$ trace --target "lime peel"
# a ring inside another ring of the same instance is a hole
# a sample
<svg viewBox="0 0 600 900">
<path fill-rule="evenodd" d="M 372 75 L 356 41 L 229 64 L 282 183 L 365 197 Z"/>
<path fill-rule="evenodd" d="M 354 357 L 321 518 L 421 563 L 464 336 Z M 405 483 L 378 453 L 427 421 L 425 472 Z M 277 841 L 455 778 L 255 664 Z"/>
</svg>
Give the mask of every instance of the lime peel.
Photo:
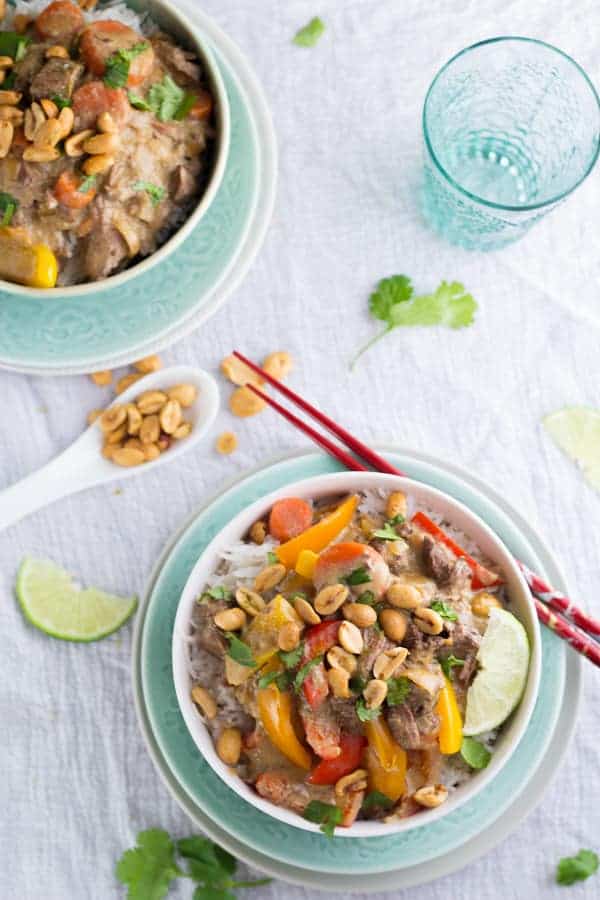
<svg viewBox="0 0 600 900">
<path fill-rule="evenodd" d="M 464 736 L 473 736 L 496 729 L 505 721 L 519 703 L 526 684 L 529 665 L 530 651 L 527 634 L 521 622 L 511 613 L 503 609 L 491 609 L 488 627 L 483 637 L 477 656 L 479 669 L 467 693 L 466 715 L 463 730 Z"/>
<path fill-rule="evenodd" d="M 17 576 L 16 595 L 25 617 L 31 624 L 50 636 L 64 640 L 78 642 L 91 642 L 104 638 L 118 630 L 132 615 L 137 605 L 137 597 L 124 598 L 93 588 L 81 589 L 75 584 L 71 575 L 52 561 L 27 557 L 22 562 Z"/>
<path fill-rule="evenodd" d="M 578 465 L 587 480 L 596 490 L 600 491 L 600 411 L 589 407 L 565 407 L 543 418 L 543 424 L 546 430 L 561 450 Z"/>
</svg>

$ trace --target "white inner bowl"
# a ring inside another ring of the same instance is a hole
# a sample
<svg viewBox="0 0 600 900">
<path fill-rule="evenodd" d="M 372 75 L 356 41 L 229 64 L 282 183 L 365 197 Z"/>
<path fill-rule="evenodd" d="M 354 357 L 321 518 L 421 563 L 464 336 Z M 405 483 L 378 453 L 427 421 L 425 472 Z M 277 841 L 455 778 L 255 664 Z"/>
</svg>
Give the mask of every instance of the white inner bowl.
<svg viewBox="0 0 600 900">
<path fill-rule="evenodd" d="M 320 829 L 294 812 L 275 805 L 261 797 L 219 759 L 208 731 L 191 698 L 192 683 L 188 669 L 190 623 L 194 604 L 220 561 L 220 552 L 242 538 L 257 519 L 264 517 L 275 501 L 283 497 L 292 496 L 314 499 L 329 495 L 352 493 L 367 489 L 402 490 L 410 496 L 417 507 L 427 507 L 437 512 L 456 528 L 465 532 L 486 556 L 502 569 L 512 610 L 524 625 L 530 642 L 531 656 L 527 684 L 519 706 L 503 726 L 495 746 L 491 761 L 486 769 L 474 772 L 471 779 L 451 793 L 447 801 L 439 807 L 390 824 L 379 821 L 359 821 L 349 828 L 336 828 L 336 837 L 371 837 L 394 834 L 425 826 L 449 814 L 474 797 L 498 774 L 515 750 L 527 727 L 537 698 L 541 665 L 541 643 L 539 625 L 530 591 L 520 570 L 505 545 L 481 519 L 462 504 L 439 490 L 405 477 L 375 473 L 342 472 L 303 480 L 278 489 L 240 512 L 208 545 L 197 561 L 183 590 L 176 615 L 172 644 L 172 659 L 174 682 L 179 705 L 189 731 L 199 751 L 219 777 L 244 800 L 270 816 L 288 825 L 315 832 Z"/>
</svg>

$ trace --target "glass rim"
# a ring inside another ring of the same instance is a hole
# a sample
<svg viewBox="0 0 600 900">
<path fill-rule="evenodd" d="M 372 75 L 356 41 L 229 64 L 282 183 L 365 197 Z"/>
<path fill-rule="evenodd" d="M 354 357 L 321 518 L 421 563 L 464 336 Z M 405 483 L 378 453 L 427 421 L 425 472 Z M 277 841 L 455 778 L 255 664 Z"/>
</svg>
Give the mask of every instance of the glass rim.
<svg viewBox="0 0 600 900">
<path fill-rule="evenodd" d="M 442 165 L 434 151 L 429 135 L 427 123 L 427 107 L 432 92 L 443 73 L 459 58 L 471 51 L 489 44 L 512 41 L 536 44 L 557 53 L 573 65 L 587 84 L 596 102 L 600 120 L 600 98 L 590 78 L 582 66 L 568 54 L 553 45 L 539 39 L 515 35 L 505 35 L 484 39 L 464 48 L 449 59 L 436 73 L 427 91 L 423 105 L 422 118 L 423 137 L 430 157 L 441 174 L 460 194 L 486 207 L 498 210 L 514 212 L 525 212 L 540 209 L 558 202 L 566 197 L 582 184 L 594 168 L 600 153 L 600 127 L 597 134 L 595 151 L 587 168 L 574 184 L 566 190 L 538 203 L 519 205 L 508 205 L 487 200 L 469 191 L 457 182 Z"/>
</svg>

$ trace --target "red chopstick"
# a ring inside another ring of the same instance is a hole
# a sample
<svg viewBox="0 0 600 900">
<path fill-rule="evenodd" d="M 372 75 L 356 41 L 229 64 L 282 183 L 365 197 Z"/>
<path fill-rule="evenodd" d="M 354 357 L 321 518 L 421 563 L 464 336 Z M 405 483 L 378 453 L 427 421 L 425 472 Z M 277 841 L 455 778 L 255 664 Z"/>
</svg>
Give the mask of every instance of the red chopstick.
<svg viewBox="0 0 600 900">
<path fill-rule="evenodd" d="M 539 576 L 534 573 L 524 564 L 517 561 L 534 597 L 538 616 L 543 623 L 571 645 L 577 651 L 600 667 L 600 644 L 592 638 L 600 634 L 600 622 L 582 611 L 563 594 L 553 589 Z M 263 379 L 343 442 L 358 457 L 380 472 L 402 476 L 403 473 L 297 394 L 239 352 L 234 350 L 235 356 Z M 369 471 L 365 466 L 339 446 L 325 437 L 254 385 L 249 383 L 245 386 L 250 389 L 299 430 L 306 434 L 319 446 L 349 469 L 356 471 Z M 559 613 L 564 613 L 572 618 L 573 623 Z M 557 612 L 552 612 L 548 607 L 552 607 Z"/>
</svg>

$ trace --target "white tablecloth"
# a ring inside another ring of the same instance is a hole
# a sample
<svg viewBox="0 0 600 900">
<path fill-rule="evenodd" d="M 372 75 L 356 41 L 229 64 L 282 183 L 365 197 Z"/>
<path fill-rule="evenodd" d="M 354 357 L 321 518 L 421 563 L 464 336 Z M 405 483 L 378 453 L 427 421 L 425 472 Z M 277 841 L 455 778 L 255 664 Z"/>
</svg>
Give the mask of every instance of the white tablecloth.
<svg viewBox="0 0 600 900">
<path fill-rule="evenodd" d="M 600 187 L 597 172 L 573 198 L 517 245 L 489 256 L 460 251 L 431 236 L 420 219 L 414 192 L 420 169 L 420 108 L 426 87 L 441 63 L 462 47 L 493 34 L 524 34 L 542 38 L 570 52 L 600 83 L 600 13 L 595 0 L 564 3 L 554 0 L 477 1 L 322 0 L 318 5 L 301 0 L 204 0 L 203 5 L 250 56 L 270 98 L 281 151 L 279 200 L 266 245 L 242 287 L 207 325 L 163 355 L 167 363 L 198 363 L 213 371 L 235 345 L 257 358 L 274 349 L 289 349 L 297 362 L 292 384 L 365 439 L 401 442 L 464 464 L 520 505 L 559 553 L 575 595 L 599 613 L 600 548 L 599 499 L 540 430 L 541 416 L 565 404 L 598 404 L 599 353 Z M 68 645 L 51 639 L 27 626 L 13 598 L 15 571 L 24 554 L 44 554 L 77 572 L 85 582 L 121 592 L 139 592 L 160 548 L 188 514 L 225 479 L 284 450 L 305 447 L 303 439 L 269 413 L 242 423 L 223 410 L 217 427 L 236 429 L 240 451 L 223 459 L 207 444 L 171 468 L 125 483 L 121 492 L 103 487 L 61 502 L 0 535 L 0 722 L 0 800 L 1 896 L 11 900 L 83 900 L 123 896 L 113 876 L 114 862 L 141 829 L 157 825 L 181 836 L 191 828 L 156 775 L 137 730 L 129 680 L 130 627 L 98 645 Z M 496 851 L 446 880 L 393 896 L 429 900 L 564 896 L 551 878 L 558 857 L 591 845 L 600 850 L 600 726 L 594 710 L 599 674 L 587 665 L 585 704 L 568 757 L 539 807 Z M 87 412 L 111 397 L 84 377 L 48 379 L 1 373 L 0 489 L 27 474 L 54 456 L 80 433 Z M 367 297 L 377 279 L 399 271 L 411 275 L 419 291 L 433 289 L 441 278 L 462 280 L 480 302 L 477 324 L 466 331 L 406 330 L 382 341 L 350 375 L 347 360 L 375 329 L 367 314 Z M 316 49 L 302 50 L 289 43 L 294 31 L 317 12 L 327 21 L 327 33 Z M 255 900 L 302 900 L 314 893 L 278 883 L 255 892 Z M 579 898 L 599 897 L 598 877 L 572 891 Z M 172 896 L 191 897 L 189 884 Z"/>
</svg>

